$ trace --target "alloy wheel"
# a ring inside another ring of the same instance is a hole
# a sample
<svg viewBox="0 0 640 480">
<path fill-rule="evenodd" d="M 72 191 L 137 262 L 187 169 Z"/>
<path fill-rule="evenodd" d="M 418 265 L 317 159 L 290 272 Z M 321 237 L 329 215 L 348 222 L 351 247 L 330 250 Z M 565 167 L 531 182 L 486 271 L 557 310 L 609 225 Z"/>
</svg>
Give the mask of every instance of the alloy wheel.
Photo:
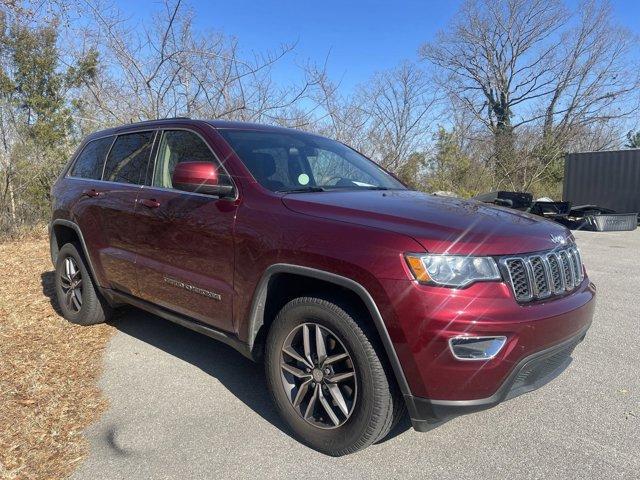
<svg viewBox="0 0 640 480">
<path fill-rule="evenodd" d="M 63 294 L 63 300 L 67 308 L 73 312 L 79 312 L 82 306 L 82 277 L 80 269 L 76 261 L 73 257 L 69 256 L 64 259 L 64 267 L 63 271 L 59 273 L 60 277 L 60 283 Z"/>
<path fill-rule="evenodd" d="M 282 384 L 293 407 L 305 421 L 317 427 L 325 429 L 337 428 L 345 423 L 353 413 L 357 396 L 357 380 L 355 368 L 350 354 L 344 345 L 332 331 L 325 327 L 315 323 L 305 323 L 296 327 L 286 338 L 281 351 L 280 360 Z"/>
</svg>

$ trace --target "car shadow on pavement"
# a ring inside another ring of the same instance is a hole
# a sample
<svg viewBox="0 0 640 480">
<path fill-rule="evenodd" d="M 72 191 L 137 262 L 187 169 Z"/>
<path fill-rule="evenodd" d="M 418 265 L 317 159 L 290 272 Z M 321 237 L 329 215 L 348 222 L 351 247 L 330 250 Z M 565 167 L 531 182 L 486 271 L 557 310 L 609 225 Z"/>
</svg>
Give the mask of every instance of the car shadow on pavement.
<svg viewBox="0 0 640 480">
<path fill-rule="evenodd" d="M 119 310 L 109 324 L 121 332 L 155 347 L 173 356 L 191 364 L 220 381 L 224 387 L 255 412 L 287 435 L 291 435 L 286 425 L 280 418 L 272 403 L 267 387 L 262 364 L 254 363 L 232 348 L 220 342 L 159 317 L 133 307 L 124 307 Z M 56 311 L 60 314 L 55 297 L 54 280 L 54 272 L 49 271 L 41 274 L 43 292 L 50 300 Z M 402 433 L 410 428 L 410 421 L 406 415 L 384 439 L 376 443 L 382 443 Z"/>
<path fill-rule="evenodd" d="M 286 428 L 272 405 L 264 376 L 262 365 L 253 362 L 229 346 L 203 335 L 133 307 L 124 307 L 109 324 L 126 334 L 153 346 L 173 356 L 191 364 L 221 382 L 223 386 L 255 412 L 281 430 L 287 433 Z"/>
</svg>

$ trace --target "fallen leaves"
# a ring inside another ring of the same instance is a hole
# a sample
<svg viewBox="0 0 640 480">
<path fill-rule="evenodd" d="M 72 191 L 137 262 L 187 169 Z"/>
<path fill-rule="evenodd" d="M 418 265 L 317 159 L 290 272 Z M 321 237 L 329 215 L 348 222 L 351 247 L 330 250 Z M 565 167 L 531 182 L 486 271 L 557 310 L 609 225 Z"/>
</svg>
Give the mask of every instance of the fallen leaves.
<svg viewBox="0 0 640 480">
<path fill-rule="evenodd" d="M 54 309 L 53 269 L 49 255 L 47 238 L 40 237 L 0 243 L 0 478 L 12 479 L 63 478 L 70 474 L 87 452 L 87 445 L 82 433 L 85 427 L 96 420 L 107 406 L 97 386 L 104 349 L 114 329 L 107 325 L 85 327 L 69 324 Z"/>
</svg>

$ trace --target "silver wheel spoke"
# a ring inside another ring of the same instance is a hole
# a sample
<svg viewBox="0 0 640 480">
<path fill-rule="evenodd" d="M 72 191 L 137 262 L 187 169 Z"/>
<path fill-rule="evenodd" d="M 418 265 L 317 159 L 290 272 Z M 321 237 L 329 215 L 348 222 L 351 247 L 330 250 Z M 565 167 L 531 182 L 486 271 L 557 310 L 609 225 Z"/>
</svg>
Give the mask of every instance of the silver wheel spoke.
<svg viewBox="0 0 640 480">
<path fill-rule="evenodd" d="M 349 413 L 344 397 L 337 384 L 327 384 L 328 389 L 331 396 L 339 408 L 346 417 Z"/>
<path fill-rule="evenodd" d="M 345 352 L 346 353 L 342 353 L 334 355 L 328 356 L 324 362 L 324 365 L 328 365 L 332 364 L 349 357 L 349 355 Z"/>
<path fill-rule="evenodd" d="M 320 390 L 318 390 L 318 396 L 321 404 L 335 426 L 338 426 L 340 423 L 340 421 Z"/>
<path fill-rule="evenodd" d="M 74 278 L 77 272 L 76 267 L 73 260 L 70 258 L 68 258 L 69 264 L 69 274 L 70 278 Z"/>
<path fill-rule="evenodd" d="M 79 309 L 82 304 L 82 295 L 80 290 L 76 288 L 74 291 L 74 297 L 77 303 Z"/>
<path fill-rule="evenodd" d="M 296 407 L 299 407 L 303 400 L 306 395 L 307 395 L 311 381 L 311 379 L 309 379 L 302 383 L 299 388 L 297 393 L 293 401 L 293 405 Z"/>
<path fill-rule="evenodd" d="M 307 407 L 305 411 L 304 416 L 305 418 L 309 418 L 311 414 L 313 414 L 314 407 L 318 397 L 318 393 L 320 389 L 320 385 L 316 385 L 315 389 Z"/>
<path fill-rule="evenodd" d="M 77 294 L 74 293 L 74 295 L 72 295 L 72 303 L 76 310 L 79 310 L 80 308 L 80 303 L 77 298 Z"/>
<path fill-rule="evenodd" d="M 312 356 L 311 355 L 310 336 L 309 329 L 308 325 L 304 324 L 302 327 L 303 337 L 303 345 L 305 357 L 306 357 L 309 363 L 309 364 L 313 364 Z"/>
<path fill-rule="evenodd" d="M 316 351 L 319 363 L 321 364 L 326 360 L 327 356 L 325 341 L 324 335 L 319 325 L 316 325 L 315 330 L 316 347 Z"/>
<path fill-rule="evenodd" d="M 339 373 L 327 378 L 328 383 L 329 382 L 334 383 L 338 383 L 342 381 L 346 380 L 354 376 L 356 374 L 352 371 L 350 372 Z"/>
<path fill-rule="evenodd" d="M 281 367 L 281 368 L 286 371 L 298 378 L 310 378 L 311 376 L 310 374 L 306 373 L 300 369 L 288 364 L 282 362 Z"/>
<path fill-rule="evenodd" d="M 312 364 L 308 362 L 308 360 L 304 358 L 300 355 L 290 346 L 287 346 L 283 348 L 283 352 L 294 359 L 303 364 L 309 368 L 313 368 Z"/>
<path fill-rule="evenodd" d="M 65 295 L 65 299 L 67 307 L 67 308 L 72 309 L 73 305 L 73 299 L 72 301 L 73 295 L 73 290 L 69 289 L 66 293 Z"/>
</svg>

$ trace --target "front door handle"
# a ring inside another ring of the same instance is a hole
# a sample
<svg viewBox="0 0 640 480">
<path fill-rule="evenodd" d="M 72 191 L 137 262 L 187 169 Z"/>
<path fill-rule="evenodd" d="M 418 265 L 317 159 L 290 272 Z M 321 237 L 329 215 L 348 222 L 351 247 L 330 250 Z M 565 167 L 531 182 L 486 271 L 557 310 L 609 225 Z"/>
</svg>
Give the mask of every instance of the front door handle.
<svg viewBox="0 0 640 480">
<path fill-rule="evenodd" d="M 154 199 L 140 199 L 136 200 L 141 204 L 148 208 L 157 208 L 160 206 L 160 202 L 159 202 Z"/>
<path fill-rule="evenodd" d="M 98 197 L 103 195 L 103 192 L 100 192 L 95 189 L 87 189 L 82 191 L 82 194 L 89 197 L 93 198 Z"/>
</svg>

